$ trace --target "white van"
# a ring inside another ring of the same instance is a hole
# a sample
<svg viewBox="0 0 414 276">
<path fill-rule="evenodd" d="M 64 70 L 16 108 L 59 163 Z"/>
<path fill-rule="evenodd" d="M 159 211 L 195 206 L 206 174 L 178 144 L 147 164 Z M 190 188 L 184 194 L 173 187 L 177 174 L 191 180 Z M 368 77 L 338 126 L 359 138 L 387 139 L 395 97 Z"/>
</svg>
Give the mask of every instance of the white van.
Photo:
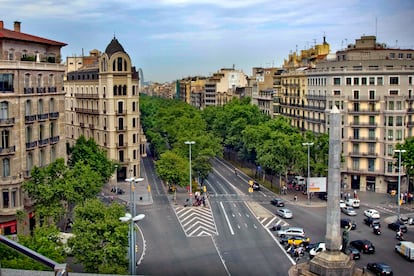
<svg viewBox="0 0 414 276">
<path fill-rule="evenodd" d="M 295 183 L 298 185 L 305 185 L 306 183 L 306 179 L 302 176 L 295 176 Z"/>
<path fill-rule="evenodd" d="M 348 207 L 349 206 L 356 208 L 359 208 L 360 206 L 360 200 L 358 199 L 352 198 L 350 198 L 346 200 L 345 203 Z"/>
</svg>

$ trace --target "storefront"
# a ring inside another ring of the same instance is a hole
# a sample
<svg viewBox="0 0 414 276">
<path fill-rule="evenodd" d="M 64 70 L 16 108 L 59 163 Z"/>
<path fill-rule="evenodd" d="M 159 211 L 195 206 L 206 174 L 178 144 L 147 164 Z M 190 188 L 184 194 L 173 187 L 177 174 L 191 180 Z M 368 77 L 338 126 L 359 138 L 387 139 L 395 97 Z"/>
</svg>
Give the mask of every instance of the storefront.
<svg viewBox="0 0 414 276">
<path fill-rule="evenodd" d="M 367 176 L 366 179 L 366 191 L 376 192 L 374 191 L 376 191 L 375 187 L 376 181 L 376 177 L 374 176 Z"/>
</svg>

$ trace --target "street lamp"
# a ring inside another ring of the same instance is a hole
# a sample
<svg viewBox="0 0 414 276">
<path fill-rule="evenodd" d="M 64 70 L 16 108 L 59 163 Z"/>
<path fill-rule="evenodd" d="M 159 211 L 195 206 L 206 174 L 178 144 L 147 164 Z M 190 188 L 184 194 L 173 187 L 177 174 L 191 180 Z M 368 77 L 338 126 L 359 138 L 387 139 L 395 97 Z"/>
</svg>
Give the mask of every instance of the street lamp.
<svg viewBox="0 0 414 276">
<path fill-rule="evenodd" d="M 307 173 L 307 192 L 308 202 L 310 205 L 310 194 L 309 190 L 310 182 L 310 146 L 312 146 L 315 144 L 312 142 L 306 142 L 301 144 L 304 146 L 307 146 L 308 151 L 307 152 L 307 168 L 308 166 Z"/>
<path fill-rule="evenodd" d="M 189 176 L 189 192 L 190 196 L 189 203 L 191 207 L 192 205 L 192 175 L 191 158 L 191 145 L 195 144 L 195 141 L 185 141 L 184 143 L 187 145 L 189 145 Z"/>
<path fill-rule="evenodd" d="M 135 274 L 135 247 L 134 222 L 141 219 L 137 219 L 138 217 L 142 219 L 146 216 L 142 214 L 141 215 L 135 216 L 135 188 L 132 183 L 135 183 L 140 182 L 144 180 L 143 178 L 136 178 L 130 177 L 132 178 L 125 179 L 125 181 L 130 183 L 130 212 L 132 212 L 132 216 L 129 212 L 123 217 L 119 219 L 122 221 L 130 221 L 129 238 L 129 249 L 130 267 L 130 271 L 131 275 Z"/>
<path fill-rule="evenodd" d="M 403 153 L 407 151 L 405 150 L 395 150 L 393 151 L 399 154 L 398 163 L 398 184 L 397 201 L 398 210 L 397 213 L 397 221 L 401 220 L 400 219 L 400 194 L 401 176 L 401 153 Z"/>
<path fill-rule="evenodd" d="M 129 258 L 129 270 L 131 275 L 135 275 L 135 269 L 136 265 L 135 256 L 135 241 L 134 236 L 135 238 L 134 231 L 134 223 L 141 220 L 145 218 L 145 214 L 140 214 L 136 216 L 132 217 L 131 213 L 125 213 L 125 216 L 119 218 L 120 221 L 125 222 L 130 222 L 129 233 L 128 232 L 129 244 L 129 254 L 128 252 Z"/>
</svg>

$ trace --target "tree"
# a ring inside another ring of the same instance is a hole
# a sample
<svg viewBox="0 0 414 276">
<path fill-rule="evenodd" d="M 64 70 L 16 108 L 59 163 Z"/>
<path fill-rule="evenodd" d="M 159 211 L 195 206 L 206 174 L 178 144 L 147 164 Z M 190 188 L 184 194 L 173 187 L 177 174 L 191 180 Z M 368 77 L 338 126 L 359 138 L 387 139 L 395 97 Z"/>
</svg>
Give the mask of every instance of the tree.
<svg viewBox="0 0 414 276">
<path fill-rule="evenodd" d="M 156 161 L 155 166 L 157 173 L 162 179 L 172 185 L 178 185 L 183 186 L 188 185 L 189 173 L 188 164 L 188 160 L 178 155 L 172 151 L 168 151 L 163 153 L 158 161 Z"/>
<path fill-rule="evenodd" d="M 84 266 L 85 272 L 103 274 L 126 274 L 128 262 L 127 258 L 128 236 L 128 223 L 124 223 L 120 222 L 119 218 L 125 215 L 125 207 L 115 202 L 109 206 L 105 206 L 102 202 L 97 199 L 89 199 L 84 204 L 75 206 L 74 224 L 72 230 L 75 237 L 68 240 L 68 244 L 71 249 L 76 261 Z"/>
<path fill-rule="evenodd" d="M 44 225 L 43 226 L 35 228 L 33 234 L 28 236 L 18 235 L 18 242 L 22 245 L 35 251 L 59 263 L 64 263 L 65 258 L 66 256 L 63 245 L 59 238 L 59 231 L 55 225 Z M 52 269 L 38 262 L 15 250 L 0 244 L 0 262 L 3 268 L 7 267 L 7 268 L 31 270 L 52 270 Z"/>
<path fill-rule="evenodd" d="M 81 162 L 86 165 L 90 166 L 92 170 L 98 173 L 100 177 L 100 181 L 103 183 L 109 179 L 113 174 L 115 170 L 115 164 L 110 160 L 106 157 L 106 152 L 101 149 L 92 138 L 87 140 L 82 134 L 77 140 L 74 146 L 70 150 L 70 157 L 68 163 L 70 167 L 74 167 L 76 163 Z"/>
</svg>

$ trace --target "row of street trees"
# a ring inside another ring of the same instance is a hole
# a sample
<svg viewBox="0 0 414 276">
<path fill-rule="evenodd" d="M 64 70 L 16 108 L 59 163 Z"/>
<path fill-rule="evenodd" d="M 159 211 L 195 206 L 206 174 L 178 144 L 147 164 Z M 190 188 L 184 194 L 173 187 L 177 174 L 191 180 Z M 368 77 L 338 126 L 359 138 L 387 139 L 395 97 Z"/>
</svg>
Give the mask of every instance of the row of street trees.
<svg viewBox="0 0 414 276">
<path fill-rule="evenodd" d="M 188 148 L 183 141 L 192 140 L 196 142 L 192 149 L 194 158 L 193 169 L 193 175 L 205 178 L 210 170 L 209 159 L 215 156 L 222 156 L 223 148 L 237 153 L 239 158 L 260 166 L 266 173 L 274 175 L 285 176 L 290 172 L 305 175 L 307 168 L 307 148 L 301 144 L 305 142 L 314 142 L 310 150 L 310 163 L 312 175 L 327 176 L 328 154 L 328 135 L 317 136 L 310 132 L 303 133 L 296 128 L 291 127 L 288 120 L 282 117 L 271 119 L 260 111 L 257 106 L 250 104 L 250 99 L 246 98 L 241 100 L 235 99 L 223 106 L 212 106 L 200 111 L 181 101 L 152 97 L 141 95 L 140 101 L 141 117 L 141 122 L 148 139 L 151 143 L 151 149 L 154 155 L 158 160 L 156 164 L 157 171 L 162 178 L 170 183 L 184 185 L 188 184 Z"/>
<path fill-rule="evenodd" d="M 115 170 L 115 164 L 106 158 L 106 154 L 92 139 L 86 140 L 82 135 L 70 151 L 70 157 L 66 165 L 63 159 L 59 159 L 42 168 L 36 167 L 31 170 L 31 179 L 24 183 L 24 190 L 35 204 L 36 226 L 31 236 L 18 235 L 18 239 L 20 243 L 58 262 L 64 263 L 67 253 L 74 256 L 76 262 L 81 264 L 85 272 L 123 274 L 127 274 L 128 225 L 120 222 L 119 218 L 125 214 L 125 206 L 115 203 L 107 206 L 96 198 L 109 178 Z M 39 270 L 48 270 L 44 266 L 4 246 L 0 246 L 0 261 L 3 267 Z M 73 222 L 71 229 L 74 237 L 69 240 L 68 245 L 64 246 L 59 237 L 59 231 L 67 229 L 69 221 Z"/>
</svg>

